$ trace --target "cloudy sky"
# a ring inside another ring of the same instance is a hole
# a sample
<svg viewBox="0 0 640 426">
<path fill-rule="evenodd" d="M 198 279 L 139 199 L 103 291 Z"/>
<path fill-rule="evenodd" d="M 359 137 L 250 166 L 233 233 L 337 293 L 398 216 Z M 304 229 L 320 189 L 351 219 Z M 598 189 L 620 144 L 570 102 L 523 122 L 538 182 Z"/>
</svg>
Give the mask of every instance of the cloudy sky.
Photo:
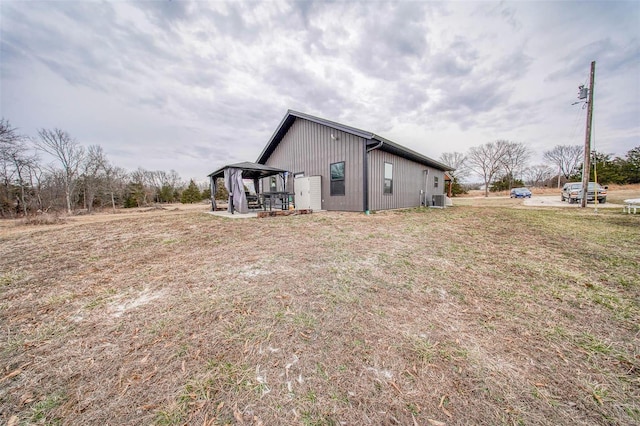
<svg viewBox="0 0 640 426">
<path fill-rule="evenodd" d="M 280 1 L 245 2 L 179 1 L 0 1 L 0 114 L 25 135 L 35 136 L 40 128 L 63 128 L 83 145 L 101 144 L 112 163 L 128 169 L 175 170 L 185 179 L 205 180 L 208 173 L 227 163 L 255 160 L 289 108 L 367 130 L 436 159 L 444 152 L 466 152 L 470 147 L 501 138 L 526 143 L 534 153 L 533 162 L 541 163 L 543 152 L 559 144 L 583 144 L 586 110 L 575 104 L 578 85 L 588 83 L 590 62 L 595 59 L 594 149 L 621 156 L 640 143 L 640 1 L 427 2 L 346 1 L 342 2 Z"/>
</svg>

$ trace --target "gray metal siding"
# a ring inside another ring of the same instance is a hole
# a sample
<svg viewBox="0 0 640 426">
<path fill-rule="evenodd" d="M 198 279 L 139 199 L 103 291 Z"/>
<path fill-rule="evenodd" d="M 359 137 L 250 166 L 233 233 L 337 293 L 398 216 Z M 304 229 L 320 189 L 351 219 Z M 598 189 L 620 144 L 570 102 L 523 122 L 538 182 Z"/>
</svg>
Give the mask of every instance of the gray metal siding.
<svg viewBox="0 0 640 426">
<path fill-rule="evenodd" d="M 421 199 L 420 190 L 427 190 L 427 199 L 430 203 L 432 194 L 444 194 L 444 172 L 386 152 L 379 150 L 374 150 L 369 153 L 369 166 L 368 170 L 369 180 L 369 210 L 383 210 L 387 209 L 417 207 L 421 205 Z M 384 162 L 393 164 L 393 189 L 392 194 L 384 194 Z M 433 189 L 433 180 L 435 176 L 439 177 L 439 185 L 438 189 Z M 424 170 L 428 170 L 426 177 Z"/>
<path fill-rule="evenodd" d="M 444 172 L 436 169 L 429 168 L 428 193 L 429 196 L 428 199 L 430 202 L 432 199 L 432 195 L 444 195 L 446 191 L 444 179 Z M 434 188 L 434 178 L 438 176 L 438 188 Z"/>
<path fill-rule="evenodd" d="M 350 211 L 363 211 L 363 187 L 362 183 L 363 163 L 363 145 L 366 141 L 358 136 L 331 128 L 305 119 L 297 118 L 268 159 L 266 165 L 283 169 L 295 173 L 304 172 L 305 176 L 321 176 L 322 194 L 322 209 L 327 210 Z M 345 196 L 330 196 L 330 163 L 345 161 Z M 287 184 L 287 190 L 293 192 L 293 178 L 290 174 Z M 264 185 L 268 185 L 269 181 L 265 180 Z"/>
</svg>

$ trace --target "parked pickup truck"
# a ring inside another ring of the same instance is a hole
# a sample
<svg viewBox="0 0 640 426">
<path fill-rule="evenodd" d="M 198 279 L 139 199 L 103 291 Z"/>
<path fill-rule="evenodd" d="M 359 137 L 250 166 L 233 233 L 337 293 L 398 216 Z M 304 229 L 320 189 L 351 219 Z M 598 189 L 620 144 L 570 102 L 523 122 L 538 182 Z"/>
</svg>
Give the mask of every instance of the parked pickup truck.
<svg viewBox="0 0 640 426">
<path fill-rule="evenodd" d="M 582 200 L 582 182 L 570 182 L 565 184 L 562 189 L 561 196 L 562 201 L 567 201 L 571 204 Z M 606 203 L 607 190 L 607 186 L 602 186 L 593 182 L 589 182 L 587 190 L 587 202 L 594 202 L 596 198 L 596 190 L 597 192 L 597 201 L 601 204 Z"/>
</svg>

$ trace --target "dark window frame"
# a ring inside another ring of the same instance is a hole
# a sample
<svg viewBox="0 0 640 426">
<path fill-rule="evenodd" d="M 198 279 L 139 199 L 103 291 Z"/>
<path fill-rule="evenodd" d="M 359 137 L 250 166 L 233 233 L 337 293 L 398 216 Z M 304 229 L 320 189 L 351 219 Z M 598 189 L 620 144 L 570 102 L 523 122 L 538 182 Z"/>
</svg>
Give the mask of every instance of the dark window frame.
<svg viewBox="0 0 640 426">
<path fill-rule="evenodd" d="M 383 183 L 383 194 L 386 195 L 392 195 L 393 193 L 393 164 L 388 162 L 384 162 Z M 387 179 L 387 165 L 391 166 L 391 177 Z M 388 186 L 387 182 L 389 182 Z"/>
<path fill-rule="evenodd" d="M 345 185 L 346 176 L 346 172 L 345 161 L 338 161 L 340 162 L 330 163 L 330 168 L 329 172 L 330 178 L 330 196 L 345 196 L 346 192 Z M 334 170 L 336 169 L 333 167 L 342 163 L 342 176 L 335 176 Z"/>
<path fill-rule="evenodd" d="M 439 186 L 439 178 L 438 176 L 434 176 L 434 189 L 437 189 Z"/>
</svg>

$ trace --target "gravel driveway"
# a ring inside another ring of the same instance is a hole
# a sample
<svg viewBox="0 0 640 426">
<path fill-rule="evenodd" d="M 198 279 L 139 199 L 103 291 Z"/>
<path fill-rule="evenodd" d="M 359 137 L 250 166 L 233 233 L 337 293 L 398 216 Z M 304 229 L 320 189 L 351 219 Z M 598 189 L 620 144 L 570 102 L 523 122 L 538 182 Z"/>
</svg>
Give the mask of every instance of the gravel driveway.
<svg viewBox="0 0 640 426">
<path fill-rule="evenodd" d="M 579 208 L 581 203 L 571 204 L 565 201 L 561 201 L 559 195 L 543 195 L 537 196 L 535 195 L 530 198 L 524 200 L 523 205 L 528 206 L 533 206 L 537 207 L 541 206 L 558 207 Z M 608 202 L 603 204 L 597 204 L 597 208 L 622 208 L 622 205 Z M 587 207 L 591 208 L 595 207 L 595 203 L 588 203 Z"/>
</svg>

